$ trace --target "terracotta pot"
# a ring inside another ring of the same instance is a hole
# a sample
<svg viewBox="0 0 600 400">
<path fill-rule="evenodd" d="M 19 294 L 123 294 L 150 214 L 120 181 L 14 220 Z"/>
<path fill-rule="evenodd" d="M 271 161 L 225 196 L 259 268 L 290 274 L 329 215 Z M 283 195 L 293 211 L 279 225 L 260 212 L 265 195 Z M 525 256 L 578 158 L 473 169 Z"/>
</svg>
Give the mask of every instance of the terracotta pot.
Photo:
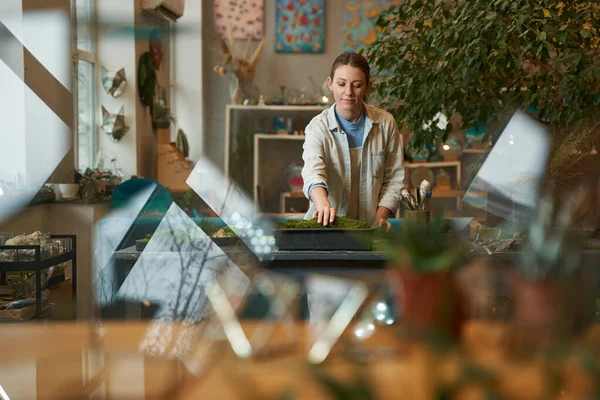
<svg viewBox="0 0 600 400">
<path fill-rule="evenodd" d="M 465 318 L 462 302 L 451 271 L 437 272 L 419 272 L 408 269 L 394 269 L 390 271 L 397 288 L 397 305 L 401 318 L 405 321 L 409 334 L 418 336 L 432 332 L 442 333 L 452 338 L 459 338 L 461 326 Z"/>
<path fill-rule="evenodd" d="M 525 340 L 535 343 L 546 343 L 568 338 L 573 332 L 577 298 L 575 280 L 533 280 L 513 271 L 508 271 L 507 279 L 511 288 L 514 300 L 514 319 L 517 327 Z"/>
</svg>

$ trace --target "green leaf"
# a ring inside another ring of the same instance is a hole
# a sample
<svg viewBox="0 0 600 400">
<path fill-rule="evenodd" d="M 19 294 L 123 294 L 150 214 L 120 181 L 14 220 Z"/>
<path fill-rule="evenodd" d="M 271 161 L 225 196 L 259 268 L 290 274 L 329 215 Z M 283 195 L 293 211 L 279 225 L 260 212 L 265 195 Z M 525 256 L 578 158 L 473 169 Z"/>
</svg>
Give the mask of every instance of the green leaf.
<svg viewBox="0 0 600 400">
<path fill-rule="evenodd" d="M 539 55 L 543 49 L 543 44 L 540 44 L 536 52 L 536 55 Z"/>
<path fill-rule="evenodd" d="M 583 38 L 587 38 L 590 37 L 590 31 L 586 29 L 581 29 L 579 33 L 580 33 L 580 34 Z"/>
<path fill-rule="evenodd" d="M 544 31 L 542 31 L 539 36 L 539 37 L 541 41 L 545 41 L 547 37 L 547 33 Z"/>
</svg>

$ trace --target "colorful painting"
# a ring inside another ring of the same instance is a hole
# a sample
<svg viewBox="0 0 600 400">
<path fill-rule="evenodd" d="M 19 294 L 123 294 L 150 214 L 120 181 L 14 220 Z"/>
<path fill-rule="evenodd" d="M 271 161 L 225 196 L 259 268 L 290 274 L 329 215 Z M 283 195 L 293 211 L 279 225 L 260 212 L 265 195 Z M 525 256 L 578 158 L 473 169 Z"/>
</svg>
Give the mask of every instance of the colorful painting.
<svg viewBox="0 0 600 400">
<path fill-rule="evenodd" d="M 229 38 L 232 34 L 234 39 L 246 39 L 250 37 L 254 40 L 261 40 L 263 36 L 264 6 L 264 0 L 214 0 L 214 20 L 216 33 L 222 38 Z"/>
<path fill-rule="evenodd" d="M 375 42 L 378 37 L 378 33 L 376 29 L 376 21 L 379 16 L 385 9 L 402 3 L 402 0 L 345 0 L 344 5 L 343 34 L 343 50 L 348 51 L 357 52 L 361 49 L 366 48 Z"/>
<path fill-rule="evenodd" d="M 276 0 L 276 37 L 275 44 L 277 53 L 324 53 L 325 19 L 324 11 L 325 0 Z"/>
</svg>

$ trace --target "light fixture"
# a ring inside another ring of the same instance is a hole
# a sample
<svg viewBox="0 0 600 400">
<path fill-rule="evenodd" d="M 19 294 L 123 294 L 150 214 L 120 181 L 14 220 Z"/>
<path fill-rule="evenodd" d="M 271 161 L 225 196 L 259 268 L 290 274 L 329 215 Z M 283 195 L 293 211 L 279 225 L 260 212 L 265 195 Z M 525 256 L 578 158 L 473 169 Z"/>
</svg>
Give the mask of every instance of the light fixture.
<svg viewBox="0 0 600 400">
<path fill-rule="evenodd" d="M 508 141 L 509 145 L 514 145 L 514 140 L 510 140 Z"/>
<path fill-rule="evenodd" d="M 0 196 L 3 196 L 4 194 L 3 190 L 0 186 Z"/>
<path fill-rule="evenodd" d="M 443 150 L 447 151 L 448 149 L 449 151 L 450 147 L 448 144 L 444 144 L 443 146 Z"/>
<path fill-rule="evenodd" d="M 320 99 L 318 105 L 323 106 L 328 105 L 329 103 L 329 98 L 327 96 L 323 95 Z"/>
</svg>

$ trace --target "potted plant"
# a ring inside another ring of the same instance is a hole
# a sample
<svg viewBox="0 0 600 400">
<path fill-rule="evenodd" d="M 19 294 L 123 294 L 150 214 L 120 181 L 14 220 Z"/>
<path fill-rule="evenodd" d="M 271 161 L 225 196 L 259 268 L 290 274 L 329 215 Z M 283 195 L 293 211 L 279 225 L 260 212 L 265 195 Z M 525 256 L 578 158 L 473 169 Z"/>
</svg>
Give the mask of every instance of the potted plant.
<svg viewBox="0 0 600 400">
<path fill-rule="evenodd" d="M 566 338 L 573 333 L 577 323 L 579 329 L 588 324 L 593 316 L 588 313 L 590 309 L 585 303 L 586 294 L 580 285 L 581 251 L 576 244 L 578 239 L 572 228 L 576 211 L 579 207 L 579 201 L 583 197 L 581 193 L 573 193 L 564 204 L 559 206 L 549 195 L 542 197 L 537 214 L 528 229 L 528 239 L 523 245 L 523 250 L 520 254 L 520 261 L 509 275 L 509 283 L 512 289 L 515 304 L 514 313 L 515 322 L 526 339 L 536 342 L 547 342 Z"/>
<path fill-rule="evenodd" d="M 152 123 L 154 129 L 166 129 L 170 126 L 172 119 L 169 105 L 162 101 L 154 103 L 152 107 Z"/>
<path fill-rule="evenodd" d="M 143 251 L 149 242 L 152 237 L 152 234 L 147 234 L 144 238 L 136 240 L 135 246 L 137 251 Z"/>
<path fill-rule="evenodd" d="M 466 262 L 466 247 L 460 238 L 447 230 L 446 222 L 442 219 L 435 219 L 428 223 L 405 219 L 403 228 L 386 235 L 377 242 L 379 247 L 386 252 L 391 260 L 389 272 L 397 288 L 397 303 L 400 314 L 406 323 L 409 331 L 418 335 L 430 333 L 440 333 L 456 339 L 460 334 L 460 328 L 464 317 L 462 302 L 454 277 L 454 270 Z"/>
<path fill-rule="evenodd" d="M 576 186 L 575 172 L 579 172 L 580 163 L 588 152 L 575 150 L 591 146 L 590 139 L 600 131 L 600 65 L 597 61 L 600 32 L 596 24 L 600 3 L 583 0 L 560 2 L 548 0 L 492 1 L 464 0 L 434 1 L 416 0 L 386 9 L 377 20 L 377 28 L 382 34 L 366 51 L 368 60 L 381 75 L 374 82 L 374 90 L 380 101 L 380 105 L 392 113 L 400 126 L 406 126 L 412 133 L 410 144 L 417 150 L 428 144 L 446 140 L 453 129 L 482 132 L 519 107 L 533 112 L 553 130 L 554 148 L 548 170 L 550 177 L 562 185 Z M 441 119 L 440 113 L 448 117 L 456 116 L 457 123 L 438 127 L 435 121 Z"/>
</svg>

